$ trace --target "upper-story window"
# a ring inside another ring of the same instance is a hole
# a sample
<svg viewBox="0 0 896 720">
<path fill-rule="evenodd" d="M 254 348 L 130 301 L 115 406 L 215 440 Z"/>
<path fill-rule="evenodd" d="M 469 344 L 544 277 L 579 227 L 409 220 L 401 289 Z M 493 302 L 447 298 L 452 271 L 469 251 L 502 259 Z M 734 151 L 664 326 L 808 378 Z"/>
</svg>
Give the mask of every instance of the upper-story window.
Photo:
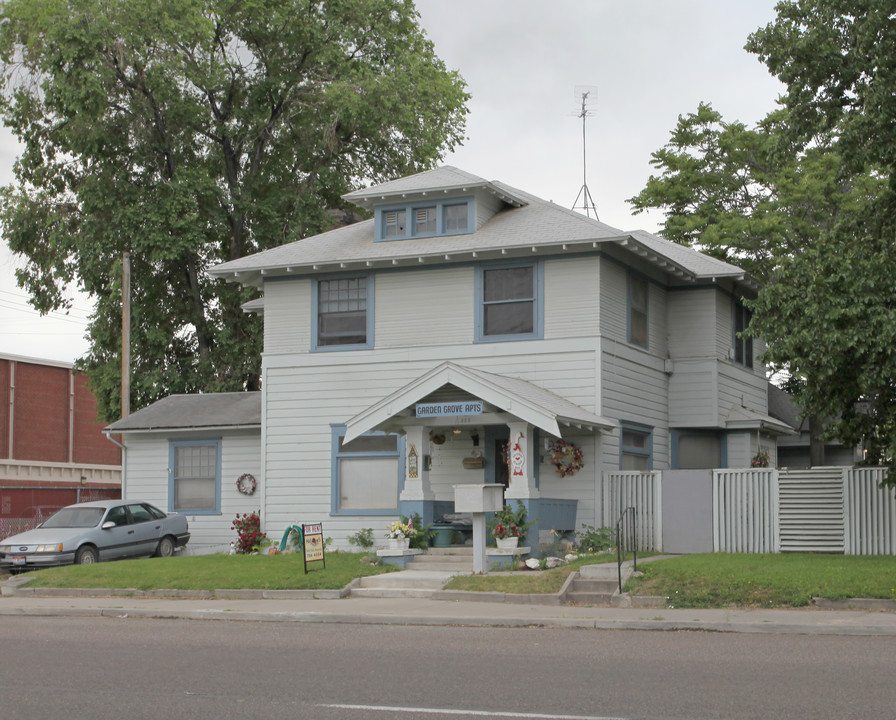
<svg viewBox="0 0 896 720">
<path fill-rule="evenodd" d="M 314 284 L 314 308 L 315 318 L 312 342 L 315 349 L 352 349 L 373 347 L 373 277 L 369 275 L 355 277 L 343 277 L 317 280 Z"/>
<path fill-rule="evenodd" d="M 742 337 L 742 333 L 748 328 L 752 315 L 751 311 L 743 305 L 742 301 L 739 299 L 735 302 L 734 309 L 734 336 L 733 340 L 734 360 L 737 363 L 751 369 L 753 368 L 753 341 L 751 337 Z"/>
<path fill-rule="evenodd" d="M 652 429 L 643 425 L 632 423 L 622 423 L 621 432 L 620 455 L 620 470 L 648 471 L 652 469 Z"/>
<path fill-rule="evenodd" d="M 442 200 L 428 200 L 400 205 L 391 205 L 375 209 L 375 240 L 380 241 L 470 233 L 474 225 L 473 219 L 474 205 L 473 198 L 453 198 Z"/>
<path fill-rule="evenodd" d="M 530 339 L 540 338 L 543 333 L 543 274 L 541 262 L 530 262 L 519 264 L 506 264 L 477 267 L 476 290 L 476 302 L 478 315 L 476 325 L 476 340 L 483 341 Z"/>
<path fill-rule="evenodd" d="M 642 276 L 630 273 L 628 277 L 628 342 L 647 348 L 648 344 L 648 280 Z"/>
<path fill-rule="evenodd" d="M 393 210 L 384 213 L 382 222 L 383 224 L 383 233 L 384 237 L 393 238 L 406 237 L 406 210 Z"/>
</svg>

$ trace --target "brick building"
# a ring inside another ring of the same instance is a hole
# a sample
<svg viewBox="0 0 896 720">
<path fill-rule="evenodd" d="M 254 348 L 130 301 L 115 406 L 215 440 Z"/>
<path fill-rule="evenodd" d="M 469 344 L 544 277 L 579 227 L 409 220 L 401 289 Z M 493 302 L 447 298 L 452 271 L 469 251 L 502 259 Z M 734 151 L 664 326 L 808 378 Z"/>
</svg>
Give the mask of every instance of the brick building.
<svg viewBox="0 0 896 720">
<path fill-rule="evenodd" d="M 32 526 L 60 507 L 80 501 L 121 496 L 121 450 L 102 434 L 104 424 L 97 420 L 96 401 L 87 385 L 86 377 L 73 370 L 73 364 L 0 354 L 0 538 Z"/>
</svg>

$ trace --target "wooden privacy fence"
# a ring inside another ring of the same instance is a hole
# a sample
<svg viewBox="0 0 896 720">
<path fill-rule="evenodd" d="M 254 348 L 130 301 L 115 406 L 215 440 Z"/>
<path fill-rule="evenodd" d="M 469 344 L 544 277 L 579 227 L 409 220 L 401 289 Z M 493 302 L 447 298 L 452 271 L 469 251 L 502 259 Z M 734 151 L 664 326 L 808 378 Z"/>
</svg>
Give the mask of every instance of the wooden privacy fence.
<svg viewBox="0 0 896 720">
<path fill-rule="evenodd" d="M 615 527 L 621 513 L 627 507 L 635 508 L 636 543 L 639 550 L 662 550 L 662 485 L 660 472 L 619 471 L 604 473 L 602 526 L 607 527 Z"/>
<path fill-rule="evenodd" d="M 722 552 L 831 552 L 862 555 L 877 554 L 896 555 L 896 501 L 893 490 L 879 487 L 886 471 L 882 468 L 848 468 L 834 467 L 802 470 L 731 469 L 713 471 L 713 526 L 714 550 Z"/>
<path fill-rule="evenodd" d="M 880 483 L 887 476 L 884 468 L 825 467 L 804 470 L 770 469 L 717 469 L 712 471 L 712 489 L 711 518 L 701 515 L 699 519 L 712 525 L 713 550 L 719 552 L 771 553 L 776 552 L 827 552 L 860 555 L 896 555 L 896 497 L 892 488 L 881 488 Z M 663 472 L 620 472 L 604 472 L 602 526 L 614 527 L 623 508 L 635 507 L 638 550 L 663 550 Z"/>
</svg>

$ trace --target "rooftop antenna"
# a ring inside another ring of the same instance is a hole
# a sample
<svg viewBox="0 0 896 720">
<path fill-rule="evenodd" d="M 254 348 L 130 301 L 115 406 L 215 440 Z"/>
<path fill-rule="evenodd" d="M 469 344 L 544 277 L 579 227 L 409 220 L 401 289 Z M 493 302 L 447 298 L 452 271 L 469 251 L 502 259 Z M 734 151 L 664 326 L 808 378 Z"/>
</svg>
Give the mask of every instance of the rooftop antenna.
<svg viewBox="0 0 896 720">
<path fill-rule="evenodd" d="M 576 117 L 582 118 L 583 164 L 583 183 L 574 202 L 572 210 L 582 210 L 589 218 L 593 212 L 595 219 L 599 219 L 595 203 L 588 188 L 586 174 L 586 146 L 585 119 L 592 114 L 592 109 L 596 107 L 597 101 L 597 86 L 576 85 L 574 91 L 575 100 L 581 103 L 581 108 Z"/>
</svg>

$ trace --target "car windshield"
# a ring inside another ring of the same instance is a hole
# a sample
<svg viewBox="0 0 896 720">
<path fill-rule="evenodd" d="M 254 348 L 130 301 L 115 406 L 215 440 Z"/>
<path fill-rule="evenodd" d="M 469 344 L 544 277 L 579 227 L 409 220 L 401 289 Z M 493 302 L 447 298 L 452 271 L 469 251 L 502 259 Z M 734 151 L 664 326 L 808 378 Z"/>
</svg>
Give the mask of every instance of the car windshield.
<svg viewBox="0 0 896 720">
<path fill-rule="evenodd" d="M 41 528 L 87 528 L 97 526 L 101 520 L 105 512 L 105 508 L 99 507 L 82 508 L 75 507 L 62 508 L 61 510 L 49 518 L 40 525 Z"/>
</svg>

